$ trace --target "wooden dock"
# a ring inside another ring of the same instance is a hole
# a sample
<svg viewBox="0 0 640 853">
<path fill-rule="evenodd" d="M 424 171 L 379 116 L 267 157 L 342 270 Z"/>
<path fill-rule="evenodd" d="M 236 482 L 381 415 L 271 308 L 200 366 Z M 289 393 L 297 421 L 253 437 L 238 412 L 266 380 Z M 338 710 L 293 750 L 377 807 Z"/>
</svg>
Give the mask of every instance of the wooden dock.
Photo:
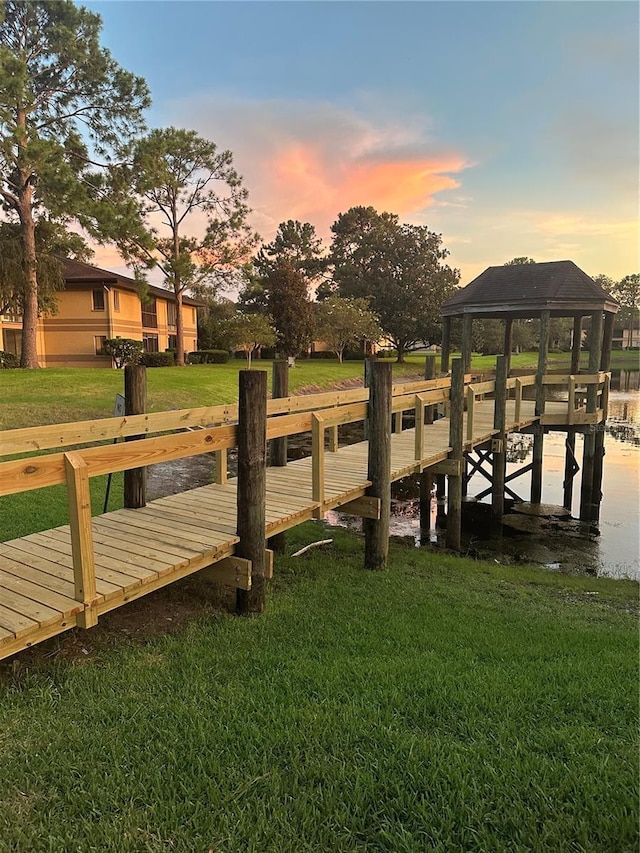
<svg viewBox="0 0 640 853">
<path fill-rule="evenodd" d="M 237 444 L 237 408 L 226 406 L 0 432 L 0 455 L 22 454 L 0 464 L 0 496 L 63 483 L 68 484 L 70 524 L 0 544 L 0 659 L 77 626 L 90 628 L 105 613 L 183 577 L 204 569 L 212 579 L 239 589 L 251 588 L 251 562 L 237 557 L 237 479 L 227 479 L 226 452 Z M 367 415 L 368 389 L 269 400 L 266 439 L 312 432 L 313 455 L 266 471 L 265 540 L 335 507 L 366 518 L 379 518 L 380 500 L 368 496 L 367 441 L 340 447 L 339 426 L 363 420 Z M 391 443 L 391 480 L 428 470 L 436 474 L 452 474 L 449 416 L 450 379 L 441 379 L 394 385 L 392 410 L 396 417 Z M 204 453 L 216 454 L 215 483 L 131 509 L 121 509 L 92 517 L 88 489 L 89 477 Z M 590 377 L 551 377 L 548 384 L 566 383 L 568 400 L 547 404 L 542 420 L 549 427 L 596 423 L 606 410 L 607 374 Z M 486 446 L 496 435 L 492 381 L 465 385 L 466 408 L 462 426 L 464 451 Z M 509 378 L 505 414 L 506 434 L 538 425 L 534 402 L 524 399 L 523 390 L 535 377 Z M 584 411 L 585 383 L 596 383 L 601 405 L 595 414 Z M 445 408 L 445 417 L 425 424 L 425 406 Z M 402 413 L 412 412 L 417 427 L 402 429 Z M 104 442 L 143 435 L 154 436 L 116 444 Z M 84 447 L 60 452 L 45 452 L 80 445 Z"/>
</svg>

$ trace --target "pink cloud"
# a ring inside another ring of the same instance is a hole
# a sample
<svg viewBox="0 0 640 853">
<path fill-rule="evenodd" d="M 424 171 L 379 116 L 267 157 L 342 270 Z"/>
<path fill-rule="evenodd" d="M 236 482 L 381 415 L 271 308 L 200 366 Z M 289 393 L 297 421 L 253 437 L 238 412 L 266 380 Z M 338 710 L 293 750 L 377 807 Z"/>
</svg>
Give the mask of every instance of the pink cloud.
<svg viewBox="0 0 640 853">
<path fill-rule="evenodd" d="M 426 118 L 372 120 L 355 111 L 324 103 L 278 101 L 258 102 L 206 98 L 192 100 L 179 106 L 179 121 L 233 151 L 235 164 L 243 176 L 256 226 L 265 239 L 270 239 L 281 221 L 291 218 L 312 222 L 323 237 L 328 237 L 330 226 L 340 213 L 355 205 L 370 205 L 409 218 L 432 205 L 437 194 L 460 188 L 459 174 L 471 164 L 461 153 L 439 146 L 430 138 Z"/>
</svg>

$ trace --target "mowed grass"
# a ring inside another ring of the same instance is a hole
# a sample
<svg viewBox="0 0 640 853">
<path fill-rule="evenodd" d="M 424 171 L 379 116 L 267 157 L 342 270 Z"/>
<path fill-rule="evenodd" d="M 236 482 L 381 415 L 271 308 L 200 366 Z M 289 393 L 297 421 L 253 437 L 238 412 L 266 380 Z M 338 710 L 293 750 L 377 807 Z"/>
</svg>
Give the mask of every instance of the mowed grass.
<svg viewBox="0 0 640 853">
<path fill-rule="evenodd" d="M 634 610 L 637 588 L 633 583 L 568 577 L 525 568 L 508 568 L 393 546 L 388 574 L 362 570 L 362 542 L 346 531 L 332 530 L 333 545 L 298 558 L 280 557 L 263 617 L 243 619 L 227 614 L 194 617 L 176 635 L 134 640 L 111 628 L 108 615 L 97 630 L 82 635 L 87 654 L 76 659 L 63 653 L 70 636 L 46 644 L 15 673 L 6 663 L 0 709 L 0 851 L 218 851 L 554 851 L 635 851 L 637 847 L 637 636 Z M 328 534 L 318 523 L 308 523 L 290 533 L 289 551 Z"/>
</svg>

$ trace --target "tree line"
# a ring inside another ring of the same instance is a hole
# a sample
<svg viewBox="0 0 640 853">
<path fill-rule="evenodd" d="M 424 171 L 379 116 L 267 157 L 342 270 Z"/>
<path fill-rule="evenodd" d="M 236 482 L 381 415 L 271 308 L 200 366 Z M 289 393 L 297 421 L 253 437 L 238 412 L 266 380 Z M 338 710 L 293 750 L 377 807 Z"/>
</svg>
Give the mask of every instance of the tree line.
<svg viewBox="0 0 640 853">
<path fill-rule="evenodd" d="M 185 363 L 181 304 L 185 293 L 201 297 L 207 306 L 201 321 L 203 340 L 220 343 L 225 337 L 251 352 L 270 341 L 286 356 L 305 351 L 314 337 L 324 339 L 339 357 L 356 341 L 386 338 L 402 360 L 415 345 L 440 342 L 440 306 L 459 283 L 459 271 L 449 266 L 442 236 L 425 227 L 401 223 L 397 215 L 360 205 L 338 215 L 331 229 L 331 245 L 323 246 L 312 223 L 283 222 L 272 242 L 263 245 L 249 222 L 248 192 L 234 165 L 232 153 L 190 130 L 172 127 L 148 130 L 144 115 L 152 100 L 145 80 L 123 69 L 100 43 L 101 17 L 69 0 L 4 0 L 0 5 L 0 248 L 0 312 L 22 315 L 22 367 L 38 367 L 36 335 L 39 314 L 55 310 L 55 293 L 64 285 L 60 257 L 90 260 L 91 252 L 84 237 L 115 245 L 140 282 L 143 301 L 149 272 L 156 269 L 177 301 L 177 364 Z M 238 304 L 232 307 L 223 295 L 231 285 L 239 292 Z"/>
</svg>

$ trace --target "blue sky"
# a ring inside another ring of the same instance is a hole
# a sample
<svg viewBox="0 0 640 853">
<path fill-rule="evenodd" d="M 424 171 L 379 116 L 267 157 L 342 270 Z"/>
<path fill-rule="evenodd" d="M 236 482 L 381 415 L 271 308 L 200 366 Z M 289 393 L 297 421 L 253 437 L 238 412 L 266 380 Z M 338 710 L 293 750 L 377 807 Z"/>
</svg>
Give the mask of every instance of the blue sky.
<svg viewBox="0 0 640 853">
<path fill-rule="evenodd" d="M 325 238 L 338 213 L 355 204 L 369 204 L 440 232 L 465 283 L 487 267 L 524 254 L 540 261 L 570 258 L 592 275 L 603 272 L 617 278 L 638 270 L 638 4 L 631 2 L 391 2 L 122 2 L 113 0 L 86 4 L 104 17 L 103 42 L 125 68 L 146 77 L 154 101 L 149 124 L 190 127 L 231 151 L 251 196 L 255 225 L 267 241 L 280 221 L 290 218 L 312 221 Z"/>
</svg>

